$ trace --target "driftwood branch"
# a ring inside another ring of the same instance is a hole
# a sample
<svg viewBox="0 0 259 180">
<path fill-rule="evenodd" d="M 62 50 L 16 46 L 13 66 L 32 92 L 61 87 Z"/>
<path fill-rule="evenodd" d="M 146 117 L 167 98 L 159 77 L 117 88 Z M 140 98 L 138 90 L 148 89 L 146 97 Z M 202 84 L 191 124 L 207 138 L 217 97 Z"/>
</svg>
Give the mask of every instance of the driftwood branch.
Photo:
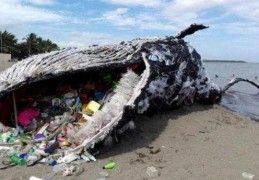
<svg viewBox="0 0 259 180">
<path fill-rule="evenodd" d="M 183 39 L 185 36 L 194 34 L 196 31 L 202 30 L 210 27 L 206 26 L 202 25 L 204 24 L 191 24 L 190 26 L 179 33 L 176 37 L 178 39 Z"/>
</svg>

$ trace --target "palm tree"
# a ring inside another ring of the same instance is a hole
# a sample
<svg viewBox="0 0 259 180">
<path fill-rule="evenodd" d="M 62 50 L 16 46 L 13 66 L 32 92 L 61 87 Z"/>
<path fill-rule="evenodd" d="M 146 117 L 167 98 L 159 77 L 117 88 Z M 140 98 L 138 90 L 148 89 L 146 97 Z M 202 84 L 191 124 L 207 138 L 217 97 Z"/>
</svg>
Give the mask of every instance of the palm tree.
<svg viewBox="0 0 259 180">
<path fill-rule="evenodd" d="M 14 54 L 17 50 L 17 40 L 15 36 L 11 33 L 10 33 L 5 30 L 4 32 L 1 32 L 1 53 L 7 53 Z"/>
<path fill-rule="evenodd" d="M 58 50 L 59 49 L 57 45 L 57 44 L 54 43 L 48 39 L 46 40 L 44 40 L 42 41 L 42 45 L 44 52 L 50 52 L 54 50 Z"/>
<path fill-rule="evenodd" d="M 30 56 L 32 54 L 36 54 L 38 53 L 37 48 L 37 35 L 33 33 L 28 34 L 25 38 L 22 39 L 26 40 L 27 46 L 28 44 L 28 56 Z"/>
<path fill-rule="evenodd" d="M 32 33 L 30 33 L 23 39 L 27 41 L 26 42 L 28 46 L 28 54 L 29 56 L 35 54 L 43 53 L 48 52 L 55 50 L 57 50 L 60 48 L 57 45 L 48 39 L 47 40 L 43 40 L 42 38 L 37 36 L 36 34 Z"/>
</svg>

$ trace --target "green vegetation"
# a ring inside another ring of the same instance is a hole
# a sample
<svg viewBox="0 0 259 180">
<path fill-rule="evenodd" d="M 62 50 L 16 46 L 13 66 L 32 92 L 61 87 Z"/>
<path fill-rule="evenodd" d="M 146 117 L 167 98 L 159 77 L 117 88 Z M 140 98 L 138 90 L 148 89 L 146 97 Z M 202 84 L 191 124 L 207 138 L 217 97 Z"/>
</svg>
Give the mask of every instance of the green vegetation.
<svg viewBox="0 0 259 180">
<path fill-rule="evenodd" d="M 0 30 L 1 50 L 0 52 L 12 54 L 12 58 L 15 58 L 22 59 L 32 55 L 48 52 L 59 49 L 58 45 L 54 43 L 50 40 L 49 39 L 45 40 L 33 33 L 28 34 L 27 36 L 23 38 L 24 42 L 18 43 L 17 39 L 16 38 L 13 34 L 6 31 L 2 32 Z"/>
<path fill-rule="evenodd" d="M 222 63 L 226 62 L 237 63 L 246 63 L 246 61 L 230 60 L 203 60 L 203 62 L 217 62 Z"/>
</svg>

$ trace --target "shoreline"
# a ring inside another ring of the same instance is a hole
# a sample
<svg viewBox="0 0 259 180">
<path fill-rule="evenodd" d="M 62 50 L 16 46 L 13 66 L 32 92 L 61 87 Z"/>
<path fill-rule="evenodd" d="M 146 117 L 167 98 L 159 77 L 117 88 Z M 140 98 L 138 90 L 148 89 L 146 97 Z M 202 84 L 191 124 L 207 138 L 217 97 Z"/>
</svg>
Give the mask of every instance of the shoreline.
<svg viewBox="0 0 259 180">
<path fill-rule="evenodd" d="M 103 146 L 100 150 L 100 154 L 96 156 L 98 162 L 84 163 L 83 165 L 85 172 L 78 177 L 72 176 L 64 179 L 96 179 L 101 178 L 99 174 L 102 170 L 102 166 L 111 160 L 113 160 L 117 163 L 117 167 L 113 170 L 109 170 L 110 179 L 118 180 L 121 179 L 151 179 L 146 173 L 146 167 L 153 166 L 159 171 L 160 175 L 157 179 L 185 179 L 242 179 L 242 173 L 247 172 L 259 177 L 259 158 L 257 155 L 259 151 L 259 124 L 235 112 L 229 110 L 219 105 L 210 106 L 195 104 L 190 107 L 184 107 L 168 112 L 162 112 L 150 117 L 146 116 L 139 116 L 136 122 L 136 129 L 127 133 L 121 140 L 120 144 L 115 144 L 111 146 Z M 31 176 L 41 177 L 52 171 L 50 166 L 38 164 L 32 167 L 18 167 L 18 166 L 1 171 L 2 179 L 27 179 Z M 63 176 L 57 176 L 53 179 L 59 179 Z"/>
</svg>

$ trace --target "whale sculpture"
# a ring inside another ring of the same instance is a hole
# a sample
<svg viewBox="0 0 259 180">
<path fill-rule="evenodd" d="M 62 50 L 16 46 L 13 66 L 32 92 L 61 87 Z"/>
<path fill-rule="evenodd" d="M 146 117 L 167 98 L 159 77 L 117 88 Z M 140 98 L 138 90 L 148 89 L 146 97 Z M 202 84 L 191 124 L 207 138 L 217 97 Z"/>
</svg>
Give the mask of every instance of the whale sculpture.
<svg viewBox="0 0 259 180">
<path fill-rule="evenodd" d="M 202 25 L 193 24 L 175 37 L 171 36 L 163 38 L 153 39 L 138 39 L 113 45 L 92 46 L 82 49 L 71 48 L 44 54 L 35 55 L 16 63 L 8 69 L 0 73 L 0 112 L 8 112 L 7 107 L 11 99 L 12 93 L 15 92 L 17 102 L 23 96 L 22 91 L 23 87 L 30 86 L 37 84 L 43 88 L 48 85 L 49 81 L 58 83 L 61 79 L 65 79 L 71 76 L 73 80 L 77 80 L 86 79 L 102 72 L 107 71 L 119 74 L 120 78 L 119 83 L 108 101 L 103 103 L 102 109 L 90 116 L 84 115 L 90 122 L 82 126 L 75 132 L 71 134 L 69 138 L 72 144 L 78 144 L 68 151 L 76 151 L 85 148 L 91 148 L 98 142 L 102 141 L 112 130 L 120 128 L 135 118 L 137 114 L 151 113 L 161 109 L 174 109 L 183 105 L 192 105 L 195 101 L 210 104 L 219 102 L 224 91 L 215 84 L 211 82 L 205 70 L 200 56 L 193 47 L 183 40 L 184 37 L 207 27 Z M 0 121 L 5 124 L 8 124 L 6 117 L 0 116 Z M 136 72 L 133 67 L 138 67 Z M 12 102 L 8 106 L 13 107 Z"/>
</svg>

